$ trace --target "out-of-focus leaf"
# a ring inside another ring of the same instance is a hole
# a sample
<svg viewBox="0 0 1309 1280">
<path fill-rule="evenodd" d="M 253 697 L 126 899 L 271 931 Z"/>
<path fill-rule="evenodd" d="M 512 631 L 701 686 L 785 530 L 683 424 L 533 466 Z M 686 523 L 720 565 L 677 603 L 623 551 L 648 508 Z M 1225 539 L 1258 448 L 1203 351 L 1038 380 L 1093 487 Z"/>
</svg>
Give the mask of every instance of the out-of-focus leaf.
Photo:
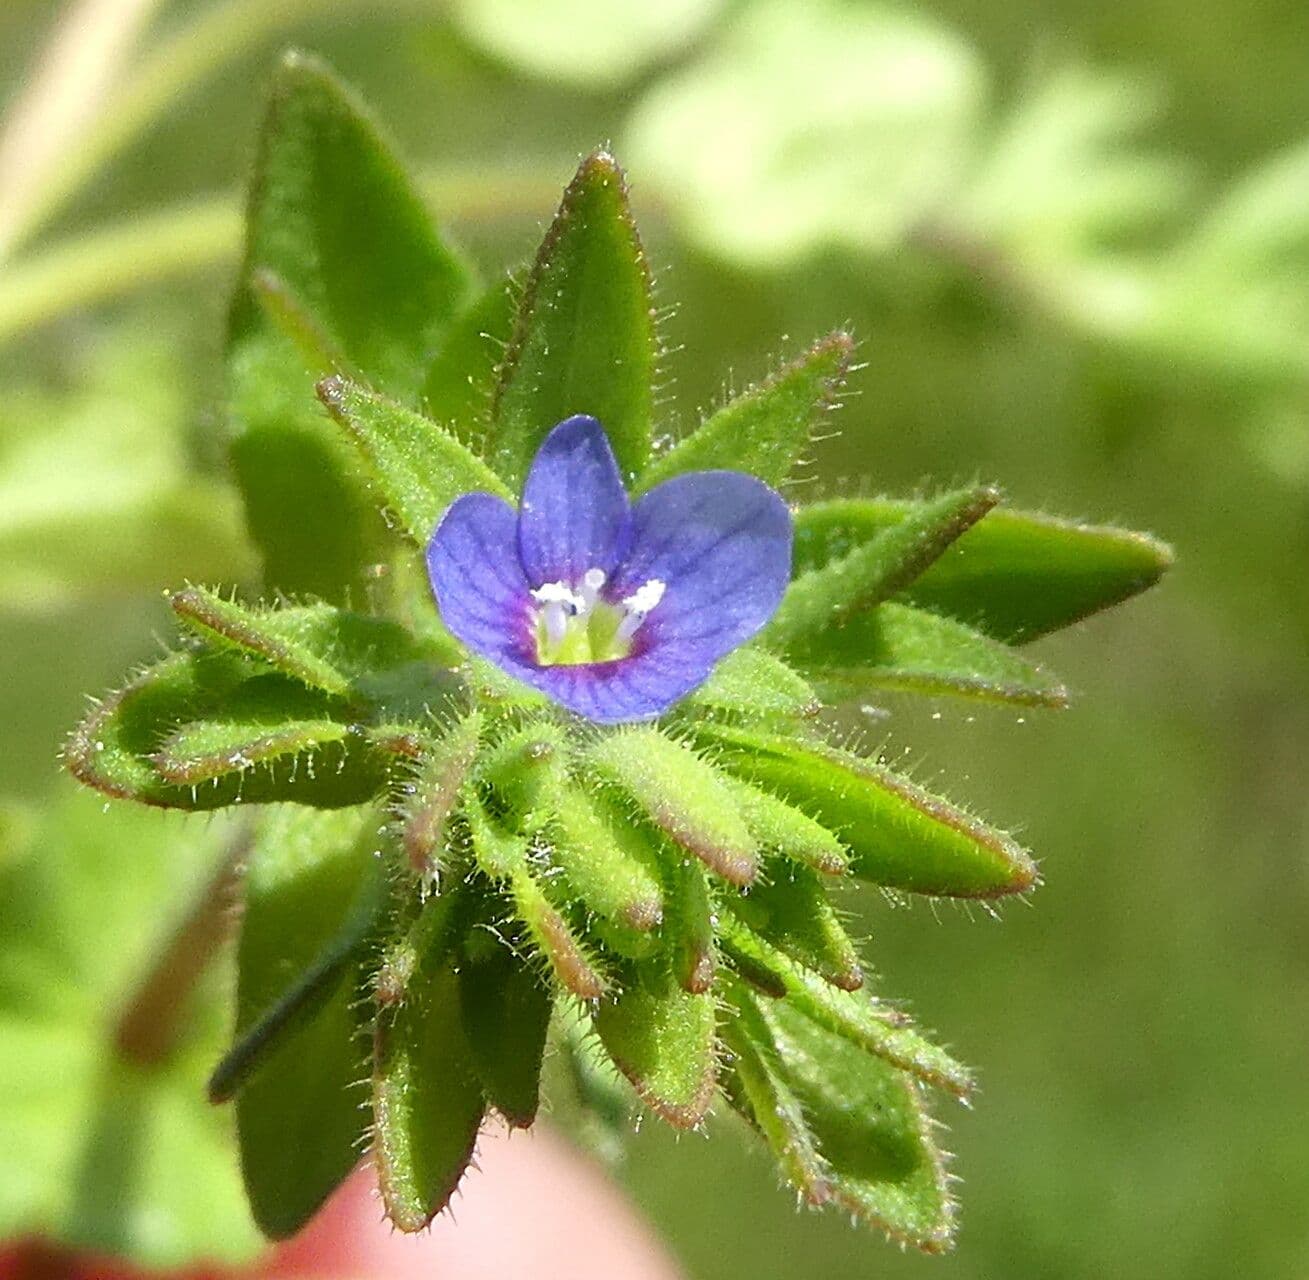
<svg viewBox="0 0 1309 1280">
<path fill-rule="evenodd" d="M 905 601 L 958 619 L 999 640 L 1018 644 L 1061 628 L 1141 592 L 1156 582 L 1172 562 L 1171 548 L 1146 534 L 999 508 L 975 525 L 903 592 Z M 920 504 L 892 499 L 839 499 L 804 507 L 796 517 L 795 565 L 797 573 L 825 565 L 909 517 Z"/>
<path fill-rule="evenodd" d="M 982 97 L 983 76 L 969 45 L 918 12 L 878 5 L 851 6 L 834 0 L 763 0 L 730 29 L 709 54 L 663 82 L 646 97 L 629 127 L 623 151 L 665 194 L 692 235 L 711 250 L 748 263 L 771 266 L 828 245 L 881 249 L 897 243 L 950 189 L 968 153 Z"/>
<path fill-rule="evenodd" d="M 655 458 L 641 476 L 637 489 L 642 492 L 673 476 L 695 470 L 729 469 L 750 472 L 776 488 L 791 476 L 809 444 L 815 428 L 836 400 L 855 347 L 850 334 L 837 332 L 815 344 L 808 352 L 771 375 L 766 381 L 730 401 L 667 452 Z"/>
<path fill-rule="evenodd" d="M 403 1004 L 380 1013 L 376 1031 L 373 1090 L 374 1158 L 386 1214 L 395 1226 L 406 1233 L 420 1231 L 447 1205 L 471 1159 L 486 1105 L 474 1057 L 465 1035 L 460 1006 L 459 978 L 449 967 L 422 971 Z"/>
<path fill-rule="evenodd" d="M 364 598 L 368 565 L 379 559 L 383 531 L 353 470 L 352 452 L 311 399 L 316 370 L 306 365 L 298 325 L 288 334 L 253 286 L 260 273 L 274 273 L 281 299 L 321 331 L 328 345 L 383 391 L 401 397 L 417 396 L 428 358 L 439 336 L 469 295 L 466 269 L 439 240 L 419 199 L 363 109 L 323 65 L 294 53 L 280 67 L 266 121 L 248 211 L 245 261 L 232 315 L 228 360 L 234 455 L 251 529 L 264 555 L 267 587 L 313 595 L 336 602 Z"/>
<path fill-rule="evenodd" d="M 955 542 L 995 506 L 1000 496 L 993 488 L 976 488 L 949 493 L 918 506 L 905 519 L 819 567 L 797 571 L 777 611 L 763 633 L 764 642 L 784 646 L 799 643 L 843 624 L 852 616 L 892 597 L 915 580 Z"/>
<path fill-rule="evenodd" d="M 481 491 L 508 497 L 510 492 L 484 462 L 437 423 L 341 378 L 330 378 L 318 385 L 318 394 L 334 418 L 346 430 L 368 464 L 381 502 L 393 512 L 403 532 L 419 546 L 425 548 L 447 506 L 464 492 Z"/>
<path fill-rule="evenodd" d="M 219 864 L 234 828 L 223 819 L 202 821 L 117 805 L 106 815 L 101 798 L 69 789 L 46 810 L 26 848 L 0 866 L 0 1175 L 0 1238 L 39 1236 L 79 1248 L 121 1254 L 153 1269 L 183 1268 L 199 1256 L 238 1264 L 258 1249 L 232 1148 L 229 1117 L 205 1102 L 203 1081 L 228 1032 L 221 983 L 202 983 L 183 1011 L 175 1046 L 166 1060 L 146 1067 L 124 1061 L 115 1046 L 117 1017 L 145 976 L 155 954 Z"/>
<path fill-rule="evenodd" d="M 522 298 L 512 340 L 501 369 L 488 455 L 497 471 L 513 487 L 520 481 L 545 434 L 558 422 L 575 414 L 588 414 L 601 421 L 625 477 L 634 477 L 648 462 L 656 347 L 649 267 L 630 210 L 625 176 L 612 156 L 599 151 L 584 160 L 565 192 L 553 223 L 539 251 Z"/>
<path fill-rule="evenodd" d="M 746 1071 L 740 1074 L 748 1114 L 812 1202 L 834 1204 L 886 1231 L 891 1236 L 931 1253 L 945 1251 L 953 1242 L 954 1216 L 941 1155 L 935 1147 L 915 1084 L 909 1076 L 818 1024 L 786 1000 L 772 1001 L 742 990 L 738 999 L 739 1016 L 729 1024 L 731 1041 L 745 1057 Z"/>
<path fill-rule="evenodd" d="M 702 1120 L 714 1093 L 716 1075 L 714 998 L 709 994 L 690 994 L 675 982 L 663 964 L 652 962 L 641 966 L 639 982 L 626 988 L 614 1001 L 601 1005 L 594 1017 L 596 1030 L 613 1061 L 632 1083 L 642 1100 L 672 1125 L 691 1129 Z"/>
<path fill-rule="evenodd" d="M 927 694 L 952 694 L 998 701 L 1059 708 L 1068 705 L 1068 691 L 1053 675 L 996 641 L 953 619 L 890 601 L 853 618 L 840 627 L 816 634 L 794 648 L 790 656 L 832 700 L 859 696 L 874 688 L 904 689 Z"/>
<path fill-rule="evenodd" d="M 243 1172 L 252 1211 L 262 1230 L 272 1238 L 285 1238 L 302 1226 L 359 1159 L 365 1126 L 361 1086 L 368 1051 L 359 1012 L 367 975 L 362 957 L 342 966 L 332 991 L 319 993 L 310 1016 L 282 1028 L 276 1043 L 261 1055 L 261 1067 L 243 1081 L 235 1100 Z M 329 815 L 288 808 L 266 815 L 248 862 L 238 955 L 237 1042 L 270 1016 L 346 934 L 365 930 L 380 902 L 382 870 L 376 851 L 380 814 L 367 806 Z"/>
<path fill-rule="evenodd" d="M 888 887 L 929 894 L 966 897 L 991 897 L 1026 891 L 1036 883 L 1037 870 L 1029 855 L 1010 838 L 873 761 L 826 746 L 804 746 L 792 740 L 741 728 L 704 724 L 699 732 L 721 748 L 720 764 L 776 794 L 829 827 L 849 847 L 854 875 Z"/>
<path fill-rule="evenodd" d="M 546 7 L 531 0 L 457 0 L 452 9 L 455 21 L 468 38 L 517 69 L 550 81 L 592 89 L 611 88 L 625 83 L 650 64 L 674 56 L 687 47 L 723 7 L 723 0 L 666 0 L 657 6 L 615 6 L 603 0 L 558 0 Z"/>
<path fill-rule="evenodd" d="M 238 501 L 225 484 L 190 467 L 184 440 L 191 409 L 183 354 L 130 326 L 93 343 L 88 369 L 72 390 L 59 394 L 23 385 L 7 384 L 0 408 L 0 607 L 13 610 L 41 610 L 80 597 L 98 598 L 161 589 L 187 576 L 236 581 L 252 572 L 253 559 L 243 533 Z"/>
</svg>

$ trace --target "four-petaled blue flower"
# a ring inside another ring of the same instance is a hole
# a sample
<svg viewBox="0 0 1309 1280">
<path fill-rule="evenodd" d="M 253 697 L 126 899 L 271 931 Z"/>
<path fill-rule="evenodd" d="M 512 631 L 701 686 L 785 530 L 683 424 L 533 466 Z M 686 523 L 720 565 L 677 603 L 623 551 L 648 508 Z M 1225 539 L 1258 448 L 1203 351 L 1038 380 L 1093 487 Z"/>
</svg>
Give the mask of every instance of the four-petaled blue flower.
<svg viewBox="0 0 1309 1280">
<path fill-rule="evenodd" d="M 579 415 L 559 423 L 545 438 L 526 476 L 519 510 L 490 493 L 471 493 L 456 499 L 440 522 L 427 549 L 427 566 L 439 610 L 446 627 L 469 648 L 571 710 L 600 724 L 654 719 L 705 680 L 720 659 L 755 635 L 776 611 L 790 577 L 793 519 L 778 493 L 751 475 L 727 470 L 686 473 L 662 483 L 631 504 L 607 437 L 596 419 Z"/>
</svg>

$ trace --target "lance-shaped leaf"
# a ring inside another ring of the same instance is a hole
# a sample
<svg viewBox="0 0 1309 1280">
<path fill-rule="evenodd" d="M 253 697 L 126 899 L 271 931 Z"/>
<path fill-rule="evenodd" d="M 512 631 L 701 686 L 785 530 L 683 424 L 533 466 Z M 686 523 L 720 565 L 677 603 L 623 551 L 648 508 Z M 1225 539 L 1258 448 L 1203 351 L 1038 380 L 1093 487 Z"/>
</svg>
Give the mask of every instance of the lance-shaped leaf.
<svg viewBox="0 0 1309 1280">
<path fill-rule="evenodd" d="M 997 490 L 984 488 L 955 491 L 917 508 L 910 516 L 823 566 L 797 574 L 776 613 L 762 635 L 766 643 L 787 647 L 845 622 L 849 617 L 894 595 L 915 579 L 957 539 L 1000 501 Z"/>
<path fill-rule="evenodd" d="M 373 1157 L 385 1211 L 391 1222 L 403 1232 L 421 1231 L 449 1202 L 473 1155 L 486 1104 L 474 1057 L 464 1032 L 458 977 L 451 968 L 423 968 L 411 983 L 407 1000 L 379 1014 L 375 1031 L 373 1078 Z"/>
<path fill-rule="evenodd" d="M 719 662 L 708 679 L 687 697 L 686 704 L 756 716 L 805 717 L 815 715 L 822 705 L 814 691 L 802 676 L 762 648 L 746 646 L 732 652 Z"/>
<path fill-rule="evenodd" d="M 818 422 L 835 404 L 855 347 L 850 334 L 837 332 L 815 344 L 810 350 L 760 384 L 730 401 L 662 456 L 656 458 L 641 476 L 637 489 L 642 492 L 671 477 L 688 471 L 726 469 L 750 472 L 774 487 L 780 486 L 799 464 Z"/>
<path fill-rule="evenodd" d="M 1020 644 L 1061 628 L 1122 601 L 1152 586 L 1173 562 L 1172 549 L 1149 535 L 1111 527 L 1090 525 L 1027 512 L 998 509 L 967 532 L 907 589 L 904 598 L 922 607 L 955 617 L 1002 641 Z M 922 504 L 888 499 L 821 501 L 800 511 L 796 516 L 795 572 L 820 568 L 909 519 Z"/>
<path fill-rule="evenodd" d="M 569 787 L 559 794 L 555 818 L 549 833 L 552 863 L 559 869 L 570 893 L 589 910 L 629 928 L 644 931 L 657 927 L 663 916 L 663 892 L 659 877 L 659 854 L 653 838 L 600 797 L 590 796 L 579 788 Z"/>
<path fill-rule="evenodd" d="M 297 1231 L 356 1163 L 365 1126 L 360 1089 L 367 1049 L 356 1015 L 365 978 L 360 962 L 343 965 L 332 991 L 315 993 L 313 1014 L 282 1025 L 275 1041 L 259 1053 L 261 1069 L 244 1079 L 235 1101 L 243 1173 L 254 1217 L 265 1234 L 280 1239 Z M 288 808 L 266 818 L 248 863 L 238 958 L 237 1043 L 269 1022 L 313 972 L 370 910 L 369 899 L 376 900 L 379 864 L 372 855 L 379 820 L 376 810 L 366 807 L 329 816 Z"/>
<path fill-rule="evenodd" d="M 373 983 L 373 993 L 376 1004 L 384 1008 L 402 1003 L 407 999 L 416 976 L 423 972 L 436 972 L 440 970 L 466 931 L 470 908 L 476 900 L 471 894 L 449 891 L 431 895 L 416 905 L 413 896 L 404 900 L 411 909 L 400 911 L 393 935 L 382 948 L 380 962 Z"/>
<path fill-rule="evenodd" d="M 638 980 L 613 1001 L 601 1005 L 594 1016 L 595 1027 L 608 1054 L 632 1083 L 641 1099 L 666 1121 L 680 1128 L 692 1128 L 701 1122 L 713 1097 L 717 1072 L 714 999 L 711 995 L 689 993 L 676 983 L 663 963 L 648 962 L 640 966 Z"/>
<path fill-rule="evenodd" d="M 904 1015 L 863 995 L 838 991 L 798 964 L 734 916 L 727 915 L 720 923 L 722 945 L 732 964 L 751 984 L 775 998 L 786 998 L 819 1025 L 925 1081 L 966 1101 L 976 1088 L 973 1073 L 907 1023 Z"/>
<path fill-rule="evenodd" d="M 425 548 L 446 508 L 460 495 L 475 490 L 509 497 L 508 489 L 481 459 L 438 424 L 386 398 L 337 376 L 318 383 L 317 394 L 335 421 L 343 427 L 365 461 L 382 503 L 393 513 L 402 531 L 417 545 Z"/>
<path fill-rule="evenodd" d="M 856 948 L 846 932 L 816 873 L 806 867 L 782 863 L 770 868 L 771 878 L 756 885 L 750 894 L 727 899 L 727 907 L 768 942 L 833 985 L 849 992 L 863 985 L 863 973 Z"/>
<path fill-rule="evenodd" d="M 422 391 L 423 414 L 440 423 L 462 443 L 480 452 L 489 428 L 494 391 L 500 366 L 512 334 L 520 290 L 507 278 L 491 286 L 451 323 L 427 370 Z"/>
<path fill-rule="evenodd" d="M 748 1071 L 737 1075 L 748 1113 L 789 1173 L 812 1201 L 833 1203 L 887 1232 L 888 1236 L 930 1252 L 941 1252 L 951 1246 L 955 1220 L 942 1158 L 932 1142 L 931 1127 L 912 1078 L 846 1038 L 821 1027 L 788 1000 L 771 1001 L 739 987 L 736 1016 L 725 1031 L 734 1048 L 743 1049 Z"/>
<path fill-rule="evenodd" d="M 479 954 L 461 966 L 459 982 L 461 1011 L 466 1039 L 487 1099 L 513 1127 L 526 1128 L 534 1122 L 539 1105 L 540 1079 L 552 1001 L 547 987 L 509 948 L 496 942 L 487 954 Z"/>
<path fill-rule="evenodd" d="M 602 423 L 626 478 L 635 476 L 648 461 L 656 346 L 649 270 L 629 207 L 625 177 L 613 157 L 599 151 L 585 159 L 567 189 L 530 274 L 497 390 L 489 454 L 497 470 L 512 486 L 521 480 L 544 435 L 561 420 L 584 412 Z"/>
<path fill-rule="evenodd" d="M 476 761 L 482 724 L 481 717 L 474 713 L 453 722 L 441 735 L 426 742 L 421 763 L 414 777 L 406 786 L 401 806 L 401 841 L 406 860 L 411 870 L 429 880 L 435 880 L 446 858 L 452 835 L 451 820 L 459 801 L 462 789 Z"/>
<path fill-rule="evenodd" d="M 850 851 L 854 875 L 888 887 L 934 895 L 988 898 L 1023 892 L 1035 885 L 1038 871 L 1028 853 L 1007 836 L 872 760 L 828 746 L 798 744 L 792 740 L 741 728 L 706 724 L 698 732 L 721 747 L 720 763 L 815 817 L 837 835 Z"/>
<path fill-rule="evenodd" d="M 932 695 L 945 694 L 1059 709 L 1068 705 L 1068 690 L 1057 678 L 1003 644 L 954 619 L 895 602 L 887 602 L 846 621 L 842 626 L 810 635 L 790 649 L 790 656 L 834 702 L 873 688 L 908 690 Z"/>
<path fill-rule="evenodd" d="M 441 244 L 418 197 L 362 109 L 323 65 L 292 53 L 279 68 L 265 122 L 248 206 L 245 260 L 232 312 L 228 353 L 229 396 L 234 428 L 233 457 L 252 532 L 264 556 L 266 586 L 336 601 L 363 597 L 368 565 L 377 560 L 384 530 L 356 477 L 351 450 L 310 401 L 316 361 L 305 362 L 303 336 L 311 326 L 326 347 L 385 391 L 404 397 L 415 395 L 433 345 L 468 293 L 466 268 Z"/>
<path fill-rule="evenodd" d="M 712 897 L 705 868 L 699 861 L 689 857 L 682 857 L 670 869 L 669 910 L 665 930 L 670 945 L 673 977 L 684 990 L 697 995 L 707 992 L 713 987 L 717 965 L 715 938 L 715 926 L 718 916 Z"/>
<path fill-rule="evenodd" d="M 823 825 L 778 797 L 738 778 L 728 776 L 724 779 L 751 834 L 761 848 L 774 850 L 827 875 L 844 875 L 849 869 L 849 855 L 840 840 Z"/>
<path fill-rule="evenodd" d="M 691 749 L 651 728 L 634 728 L 615 732 L 599 740 L 587 756 L 593 770 L 632 798 L 647 817 L 681 847 L 696 855 L 712 870 L 734 884 L 750 884 L 757 870 L 756 846 L 745 824 L 733 806 L 731 795 L 714 766 Z"/>
</svg>

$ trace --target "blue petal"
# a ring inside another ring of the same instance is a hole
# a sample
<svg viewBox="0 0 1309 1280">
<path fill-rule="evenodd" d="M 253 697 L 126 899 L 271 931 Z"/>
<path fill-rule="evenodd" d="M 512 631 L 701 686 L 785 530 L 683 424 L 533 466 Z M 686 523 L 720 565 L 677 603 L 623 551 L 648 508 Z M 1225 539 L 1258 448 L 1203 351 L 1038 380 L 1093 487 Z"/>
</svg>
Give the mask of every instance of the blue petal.
<svg viewBox="0 0 1309 1280">
<path fill-rule="evenodd" d="M 508 669 L 532 658 L 535 652 L 533 622 L 535 610 L 528 583 L 516 553 L 518 515 L 503 499 L 484 493 L 470 493 L 459 498 L 446 511 L 427 548 L 428 573 L 441 617 L 447 628 L 470 649 Z"/>
<path fill-rule="evenodd" d="M 638 633 L 632 661 L 659 658 L 662 672 L 702 670 L 702 680 L 716 661 L 756 634 L 776 611 L 790 579 L 793 535 L 791 514 L 779 494 L 754 477 L 735 471 L 708 471 L 681 475 L 651 490 L 633 507 L 629 552 L 608 593 L 613 600 L 628 595 L 653 578 L 665 583 L 665 593 Z"/>
<path fill-rule="evenodd" d="M 629 519 L 628 497 L 611 446 L 601 426 L 594 418 L 580 415 L 566 419 L 550 431 L 533 460 L 524 484 L 518 530 L 518 547 L 522 565 L 532 586 L 561 581 L 575 585 L 589 568 L 599 568 L 609 575 L 620 557 Z"/>
</svg>

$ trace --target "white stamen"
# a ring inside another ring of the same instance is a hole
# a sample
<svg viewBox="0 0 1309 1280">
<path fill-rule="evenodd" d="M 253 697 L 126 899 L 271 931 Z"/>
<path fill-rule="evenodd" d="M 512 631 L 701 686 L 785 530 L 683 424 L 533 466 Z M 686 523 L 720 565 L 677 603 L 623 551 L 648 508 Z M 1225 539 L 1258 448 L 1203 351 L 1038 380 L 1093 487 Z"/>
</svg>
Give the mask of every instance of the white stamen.
<svg viewBox="0 0 1309 1280">
<path fill-rule="evenodd" d="M 553 648 L 557 648 L 563 641 L 567 632 L 569 613 L 567 604 L 557 600 L 552 600 L 545 603 L 542 613 L 547 642 Z"/>
<path fill-rule="evenodd" d="M 584 573 L 578 591 L 583 603 L 580 612 L 588 613 L 597 601 L 599 594 L 607 579 L 607 574 L 601 569 L 596 567 L 588 570 Z"/>
<path fill-rule="evenodd" d="M 623 599 L 622 604 L 629 611 L 616 628 L 615 639 L 621 643 L 628 643 L 639 629 L 648 615 L 661 601 L 666 590 L 666 583 L 657 579 L 650 579 L 633 593 Z"/>
</svg>

